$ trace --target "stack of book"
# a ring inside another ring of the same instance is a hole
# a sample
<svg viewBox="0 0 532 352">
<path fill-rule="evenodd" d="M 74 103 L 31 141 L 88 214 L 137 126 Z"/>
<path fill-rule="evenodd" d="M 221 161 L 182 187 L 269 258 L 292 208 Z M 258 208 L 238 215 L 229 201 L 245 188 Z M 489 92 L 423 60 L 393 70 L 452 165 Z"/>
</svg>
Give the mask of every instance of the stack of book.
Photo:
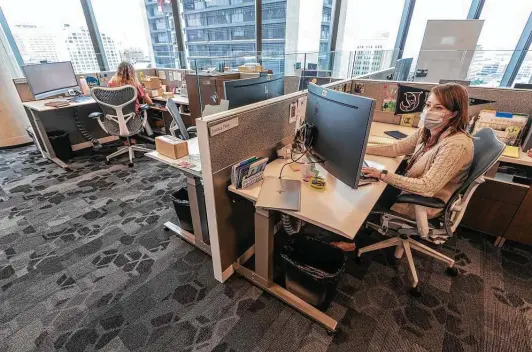
<svg viewBox="0 0 532 352">
<path fill-rule="evenodd" d="M 253 184 L 262 180 L 263 173 L 268 161 L 268 158 L 262 158 L 252 157 L 242 161 L 234 165 L 233 164 L 231 175 L 231 183 L 237 188 L 245 188 Z"/>
</svg>

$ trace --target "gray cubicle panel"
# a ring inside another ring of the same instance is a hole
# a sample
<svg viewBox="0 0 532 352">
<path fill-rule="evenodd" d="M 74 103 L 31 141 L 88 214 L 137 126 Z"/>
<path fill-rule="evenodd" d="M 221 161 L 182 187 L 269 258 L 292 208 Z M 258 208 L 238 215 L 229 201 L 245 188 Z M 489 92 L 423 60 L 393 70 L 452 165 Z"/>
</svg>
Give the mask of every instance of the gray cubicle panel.
<svg viewBox="0 0 532 352">
<path fill-rule="evenodd" d="M 482 110 L 487 110 L 506 111 L 514 113 L 528 114 L 532 117 L 532 104 L 529 103 L 532 101 L 532 91 L 514 89 L 510 88 L 496 88 L 469 86 L 467 88 L 470 98 L 477 99 L 476 104 L 469 107 L 469 116 L 477 115 Z M 376 108 L 374 121 L 400 124 L 401 116 L 390 112 L 383 112 L 382 107 L 386 94 L 386 87 L 399 84 L 410 87 L 428 90 L 439 84 L 435 83 L 401 82 L 357 79 L 353 79 L 351 86 L 353 87 L 357 84 L 363 84 L 363 93 L 360 95 L 376 99 Z M 488 101 L 485 103 L 479 100 Z"/>
<path fill-rule="evenodd" d="M 215 277 L 220 281 L 226 280 L 232 273 L 232 263 L 254 243 L 253 222 L 254 208 L 249 201 L 240 201 L 237 196 L 230 196 L 227 189 L 230 184 L 230 177 L 231 167 L 238 162 L 251 156 L 276 158 L 276 150 L 292 141 L 294 136 L 295 128 L 295 123 L 289 123 L 289 115 L 290 105 L 295 102 L 299 97 L 306 96 L 306 92 L 299 92 L 252 104 L 197 120 L 198 133 L 205 191 L 211 247 Z M 222 133 L 211 136 L 209 131 L 210 127 L 230 122 L 237 125 Z M 234 217 L 238 211 L 239 218 Z"/>
</svg>

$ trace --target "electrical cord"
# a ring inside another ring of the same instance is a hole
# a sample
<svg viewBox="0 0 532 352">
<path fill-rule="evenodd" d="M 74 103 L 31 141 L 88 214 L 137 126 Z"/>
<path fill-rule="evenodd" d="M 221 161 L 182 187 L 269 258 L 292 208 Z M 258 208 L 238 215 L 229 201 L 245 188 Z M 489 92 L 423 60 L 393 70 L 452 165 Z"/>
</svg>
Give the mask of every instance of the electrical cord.
<svg viewBox="0 0 532 352">
<path fill-rule="evenodd" d="M 74 114 L 76 125 L 79 131 L 85 139 L 93 143 L 93 147 L 96 151 L 97 150 L 101 149 L 102 147 L 101 143 L 86 130 L 82 122 L 80 121 L 78 108 L 76 107 L 73 112 Z"/>
</svg>

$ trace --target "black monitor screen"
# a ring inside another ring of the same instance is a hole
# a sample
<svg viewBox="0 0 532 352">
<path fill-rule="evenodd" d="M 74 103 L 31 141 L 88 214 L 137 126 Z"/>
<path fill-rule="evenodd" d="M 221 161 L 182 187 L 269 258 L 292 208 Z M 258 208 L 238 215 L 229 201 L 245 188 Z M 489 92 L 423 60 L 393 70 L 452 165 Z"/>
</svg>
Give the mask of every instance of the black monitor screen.
<svg viewBox="0 0 532 352">
<path fill-rule="evenodd" d="M 350 187 L 356 188 L 364 158 L 365 151 L 375 105 L 374 99 L 348 94 L 320 87 L 310 82 L 308 90 L 308 96 L 306 114 L 306 123 L 314 125 L 315 134 L 312 143 L 312 152 L 324 161 L 323 166 L 330 173 Z"/>
<path fill-rule="evenodd" d="M 231 109 L 243 106 L 257 102 L 281 96 L 284 94 L 284 76 L 282 73 L 255 78 L 234 80 L 224 82 L 225 93 L 225 97 L 229 102 L 229 108 Z"/>
<path fill-rule="evenodd" d="M 78 86 L 78 82 L 72 66 L 72 62 L 61 62 L 30 65 L 24 66 L 23 69 L 27 80 L 35 97 L 39 100 L 39 95 L 52 92 L 76 87 Z"/>
</svg>

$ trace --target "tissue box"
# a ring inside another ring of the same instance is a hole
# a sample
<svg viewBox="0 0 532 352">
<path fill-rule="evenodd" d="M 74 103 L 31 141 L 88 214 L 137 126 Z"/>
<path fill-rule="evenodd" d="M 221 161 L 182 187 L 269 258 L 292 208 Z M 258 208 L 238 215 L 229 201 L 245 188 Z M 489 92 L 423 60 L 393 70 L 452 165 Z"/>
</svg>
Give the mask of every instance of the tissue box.
<svg viewBox="0 0 532 352">
<path fill-rule="evenodd" d="M 144 81 L 144 87 L 148 90 L 155 90 L 161 88 L 161 80 L 157 77 L 151 76 L 147 76 Z"/>
<path fill-rule="evenodd" d="M 172 159 L 178 159 L 188 155 L 188 146 L 187 142 L 176 137 L 167 135 L 163 136 L 159 136 L 155 138 L 156 151 L 162 155 L 168 157 Z"/>
</svg>

